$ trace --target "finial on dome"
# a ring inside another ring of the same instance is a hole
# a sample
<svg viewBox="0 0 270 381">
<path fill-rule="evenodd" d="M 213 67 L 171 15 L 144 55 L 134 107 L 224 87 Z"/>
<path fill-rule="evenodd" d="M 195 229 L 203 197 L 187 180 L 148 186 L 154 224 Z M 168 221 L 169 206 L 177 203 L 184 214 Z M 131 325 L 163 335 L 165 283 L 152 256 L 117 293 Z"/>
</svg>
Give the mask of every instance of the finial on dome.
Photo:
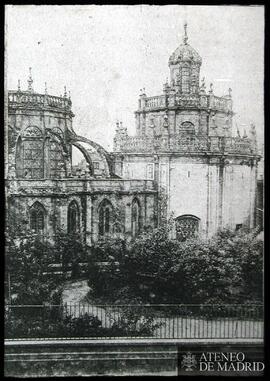
<svg viewBox="0 0 270 381">
<path fill-rule="evenodd" d="M 232 91 L 232 89 L 230 88 L 228 89 L 229 97 L 231 97 Z"/>
<path fill-rule="evenodd" d="M 154 119 L 154 118 L 152 115 L 150 120 L 151 120 L 150 126 L 151 128 L 155 128 Z"/>
<path fill-rule="evenodd" d="M 165 112 L 163 126 L 164 128 L 168 128 L 169 124 L 168 123 L 168 117 L 166 113 Z"/>
<path fill-rule="evenodd" d="M 28 85 L 28 90 L 29 92 L 33 92 L 33 88 L 32 86 L 33 82 L 31 70 L 33 69 L 30 67 L 29 66 L 29 70 Z"/>
<path fill-rule="evenodd" d="M 187 44 L 188 39 L 187 32 L 187 22 L 185 22 L 184 25 L 184 34 L 185 32 L 184 36 L 183 41 L 186 46 Z"/>
<path fill-rule="evenodd" d="M 64 86 L 64 98 L 68 97 L 67 96 L 66 86 Z"/>
<path fill-rule="evenodd" d="M 69 92 L 68 91 L 69 97 L 68 97 L 70 101 L 71 99 L 71 95 L 70 91 Z"/>
<path fill-rule="evenodd" d="M 255 138 L 256 140 L 256 128 L 254 124 L 252 122 L 250 125 L 250 133 L 254 140 Z"/>
<path fill-rule="evenodd" d="M 47 82 L 45 82 L 45 95 L 47 95 Z"/>
<path fill-rule="evenodd" d="M 213 83 L 210 83 L 210 88 L 209 93 L 213 93 Z"/>
<path fill-rule="evenodd" d="M 236 127 L 237 137 L 241 138 L 239 137 L 241 137 L 239 129 L 237 122 L 235 122 Z"/>
<path fill-rule="evenodd" d="M 244 130 L 243 138 L 247 138 L 247 135 L 245 127 Z"/>
<path fill-rule="evenodd" d="M 200 88 L 201 92 L 205 92 L 206 85 L 205 84 L 205 77 L 203 77 L 201 83 L 201 87 Z"/>
<path fill-rule="evenodd" d="M 20 80 L 18 80 L 18 92 L 22 91 L 21 90 L 20 85 Z"/>
</svg>

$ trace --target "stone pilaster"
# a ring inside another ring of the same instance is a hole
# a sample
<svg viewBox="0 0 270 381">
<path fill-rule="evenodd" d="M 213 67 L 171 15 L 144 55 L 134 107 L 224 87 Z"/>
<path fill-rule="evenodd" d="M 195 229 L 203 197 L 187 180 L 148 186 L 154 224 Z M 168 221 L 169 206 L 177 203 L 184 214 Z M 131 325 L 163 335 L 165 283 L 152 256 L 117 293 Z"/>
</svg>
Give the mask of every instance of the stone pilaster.
<svg viewBox="0 0 270 381">
<path fill-rule="evenodd" d="M 89 194 L 85 196 L 85 209 L 86 207 L 85 214 L 85 237 L 86 243 L 88 246 L 92 246 L 92 239 L 93 227 L 93 223 L 92 219 L 93 219 L 92 213 L 93 211 L 91 194 L 90 196 Z"/>
</svg>

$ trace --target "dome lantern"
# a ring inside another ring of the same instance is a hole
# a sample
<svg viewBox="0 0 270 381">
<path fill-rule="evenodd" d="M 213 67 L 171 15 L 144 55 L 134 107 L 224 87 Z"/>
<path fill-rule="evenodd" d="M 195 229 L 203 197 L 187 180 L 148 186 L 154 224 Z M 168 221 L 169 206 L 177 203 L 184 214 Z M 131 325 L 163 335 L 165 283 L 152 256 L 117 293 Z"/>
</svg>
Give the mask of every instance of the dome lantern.
<svg viewBox="0 0 270 381">
<path fill-rule="evenodd" d="M 184 33 L 183 42 L 172 54 L 169 59 L 169 63 L 171 82 L 171 86 L 175 87 L 176 90 L 181 93 L 199 93 L 199 80 L 200 68 L 202 61 L 201 57 L 195 49 L 188 44 L 187 27 L 187 22 L 184 25 Z"/>
</svg>

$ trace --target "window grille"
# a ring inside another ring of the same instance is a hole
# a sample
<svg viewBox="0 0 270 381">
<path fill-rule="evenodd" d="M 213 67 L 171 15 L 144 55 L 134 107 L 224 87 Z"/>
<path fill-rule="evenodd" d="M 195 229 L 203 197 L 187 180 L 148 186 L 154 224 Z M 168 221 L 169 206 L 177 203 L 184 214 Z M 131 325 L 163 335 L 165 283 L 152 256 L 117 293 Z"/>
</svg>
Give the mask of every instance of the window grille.
<svg viewBox="0 0 270 381">
<path fill-rule="evenodd" d="M 43 233 L 45 225 L 45 212 L 43 206 L 37 202 L 31 207 L 30 214 L 30 229 L 36 233 Z"/>
<path fill-rule="evenodd" d="M 49 152 L 50 158 L 50 177 L 53 178 L 60 178 L 62 172 L 65 173 L 65 163 L 63 159 L 62 150 L 62 149 L 61 145 L 57 142 L 51 139 L 50 144 Z"/>
<path fill-rule="evenodd" d="M 188 122 L 183 122 L 180 126 L 179 132 L 181 133 L 194 134 L 195 134 L 195 128 L 193 123 L 186 121 Z"/>
<path fill-rule="evenodd" d="M 180 241 L 184 241 L 189 238 L 195 237 L 197 232 L 198 232 L 199 226 L 199 220 L 197 217 L 193 216 L 188 216 L 184 215 L 186 216 L 181 216 L 176 219 L 176 238 Z"/>
<path fill-rule="evenodd" d="M 109 201 L 105 200 L 101 205 L 99 209 L 99 235 L 102 236 L 111 232 L 112 220 L 113 209 L 111 203 L 110 205 Z"/>
<path fill-rule="evenodd" d="M 99 162 L 93 162 L 93 165 L 94 169 L 99 170 Z"/>
</svg>

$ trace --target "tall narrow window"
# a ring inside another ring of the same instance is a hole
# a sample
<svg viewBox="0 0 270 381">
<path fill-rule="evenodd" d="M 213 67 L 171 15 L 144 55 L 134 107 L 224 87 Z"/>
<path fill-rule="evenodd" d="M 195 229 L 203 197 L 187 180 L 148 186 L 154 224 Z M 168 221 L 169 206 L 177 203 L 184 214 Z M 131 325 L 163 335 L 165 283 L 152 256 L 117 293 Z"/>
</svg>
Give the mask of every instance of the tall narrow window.
<svg viewBox="0 0 270 381">
<path fill-rule="evenodd" d="M 39 234 L 43 234 L 44 233 L 45 221 L 45 210 L 42 205 L 38 202 L 35 202 L 30 209 L 30 229 L 34 232 Z"/>
<path fill-rule="evenodd" d="M 16 174 L 17 178 L 22 178 L 24 177 L 23 164 L 24 157 L 23 150 L 23 145 L 21 137 L 19 137 L 17 142 L 16 151 Z"/>
<path fill-rule="evenodd" d="M 113 209 L 111 204 L 108 200 L 104 200 L 100 205 L 99 210 L 99 235 L 102 236 L 111 232 L 112 223 L 113 215 Z"/>
<path fill-rule="evenodd" d="M 149 163 L 148 165 L 147 163 L 147 179 L 149 180 L 153 180 L 154 178 L 154 165 L 153 163 Z"/>
<path fill-rule="evenodd" d="M 52 140 L 50 141 L 49 150 L 50 170 L 50 177 L 53 178 L 60 178 L 61 176 L 65 176 L 65 162 L 63 158 L 63 152 L 62 154 L 63 149 L 60 143 L 59 144 L 56 140 Z"/>
<path fill-rule="evenodd" d="M 190 89 L 190 69 L 188 68 L 182 68 L 182 77 L 181 75 L 182 83 L 182 93 L 189 93 Z"/>
<path fill-rule="evenodd" d="M 69 206 L 68 209 L 68 233 L 69 233 L 73 234 L 78 232 L 79 230 L 79 210 L 78 205 L 76 201 L 72 201 Z"/>
<path fill-rule="evenodd" d="M 132 235 L 135 236 L 139 234 L 141 227 L 141 218 L 140 207 L 139 203 L 137 199 L 134 199 L 132 203 L 132 218 L 131 220 L 132 224 L 131 229 L 132 227 Z"/>
<path fill-rule="evenodd" d="M 21 157 L 23 160 L 19 165 L 19 173 L 21 177 L 28 179 L 35 179 L 42 178 L 44 173 L 43 171 L 44 169 L 43 146 L 43 136 L 41 131 L 38 127 L 34 126 L 29 126 L 24 130 L 22 135 L 23 139 L 22 141 L 18 141 L 18 154 L 17 158 Z"/>
<path fill-rule="evenodd" d="M 196 233 L 198 232 L 199 226 L 199 218 L 191 215 L 182 215 L 184 216 L 177 217 L 176 220 L 176 238 L 180 241 L 184 241 L 189 238 L 195 237 Z"/>
<path fill-rule="evenodd" d="M 99 170 L 100 169 L 100 165 L 99 164 L 101 163 L 94 161 L 93 164 L 94 169 Z"/>
</svg>

